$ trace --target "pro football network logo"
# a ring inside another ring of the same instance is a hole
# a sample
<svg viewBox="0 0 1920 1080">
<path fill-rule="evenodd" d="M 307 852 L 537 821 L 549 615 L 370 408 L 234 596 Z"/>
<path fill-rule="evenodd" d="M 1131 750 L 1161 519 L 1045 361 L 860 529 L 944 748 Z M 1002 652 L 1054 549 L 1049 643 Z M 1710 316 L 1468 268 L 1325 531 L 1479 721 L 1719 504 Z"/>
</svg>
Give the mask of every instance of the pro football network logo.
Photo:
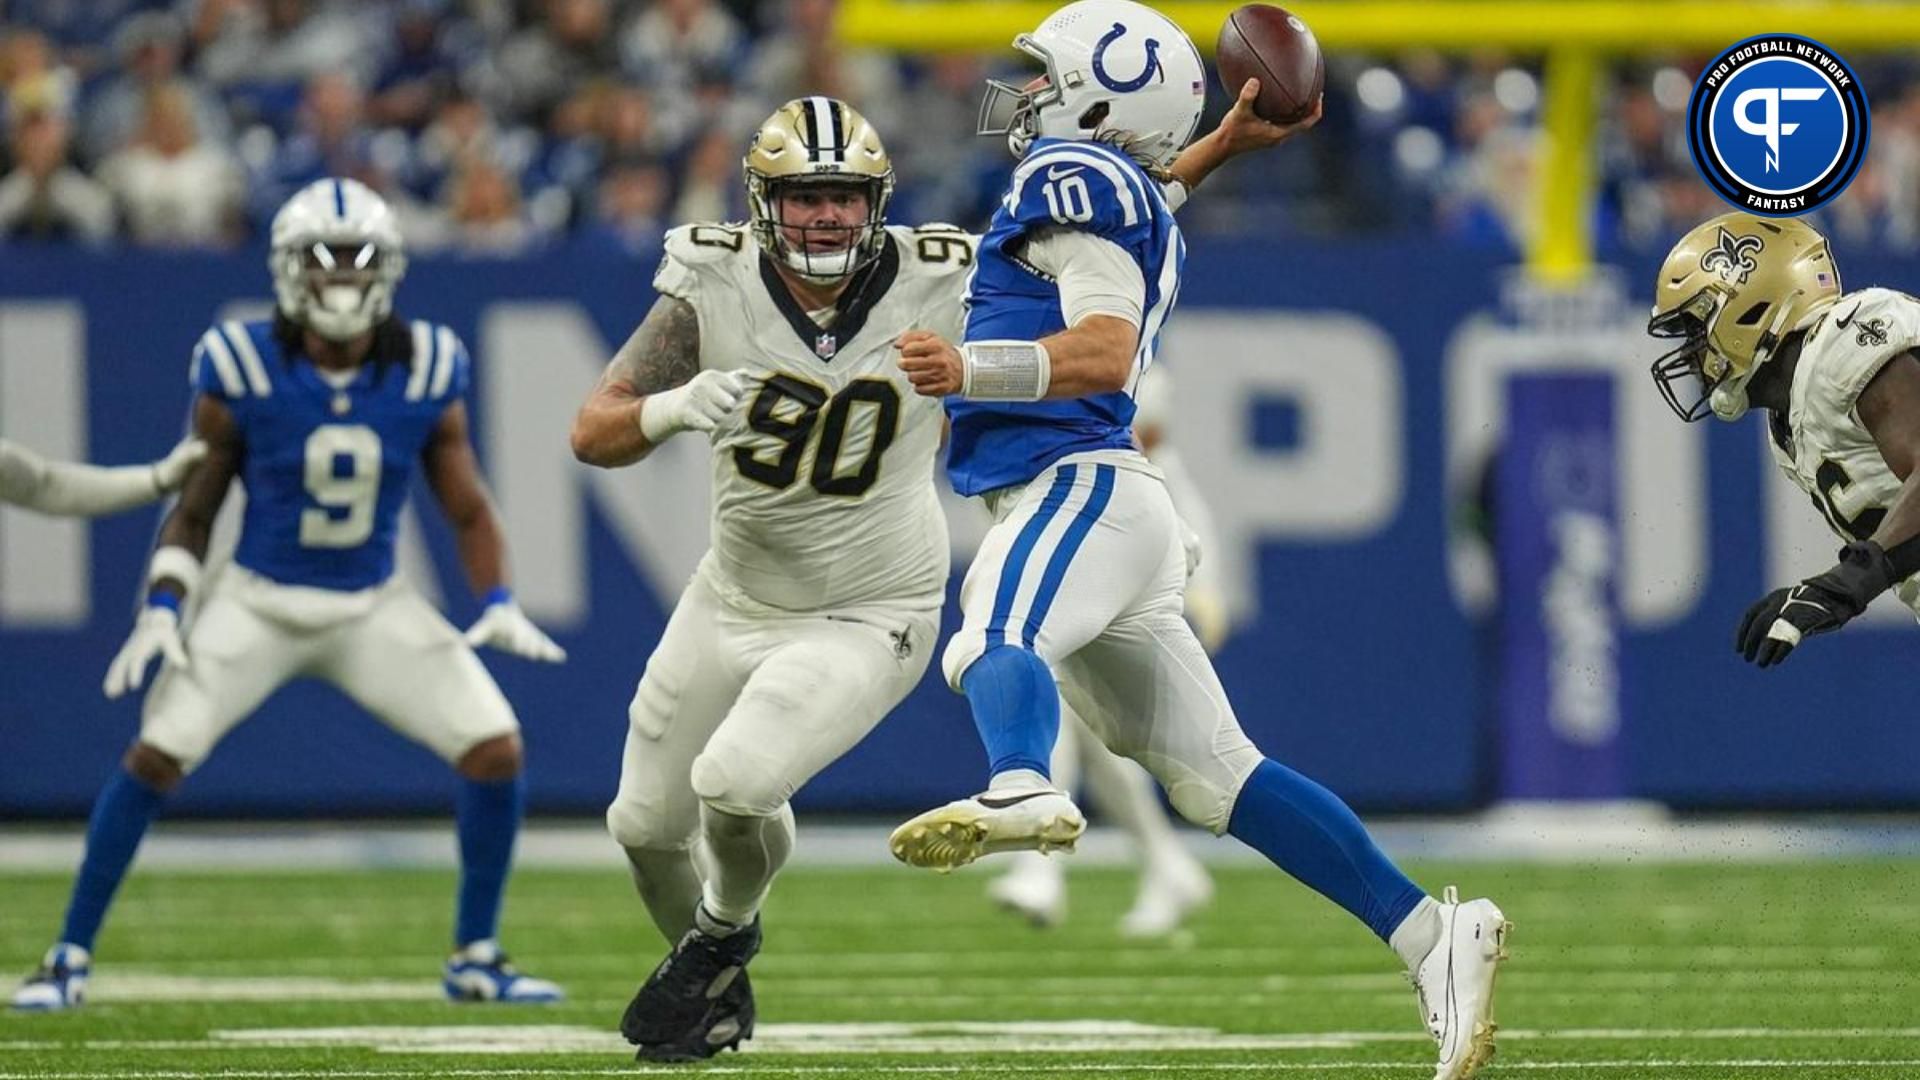
<svg viewBox="0 0 1920 1080">
<path fill-rule="evenodd" d="M 1733 206 L 1761 216 L 1802 216 L 1837 197 L 1853 179 L 1866 155 L 1871 119 L 1864 90 L 1846 62 L 1821 43 L 1795 34 L 1770 34 L 1747 39 L 1728 48 L 1704 68 L 1688 105 L 1688 139 L 1694 163 L 1710 187 Z"/>
</svg>

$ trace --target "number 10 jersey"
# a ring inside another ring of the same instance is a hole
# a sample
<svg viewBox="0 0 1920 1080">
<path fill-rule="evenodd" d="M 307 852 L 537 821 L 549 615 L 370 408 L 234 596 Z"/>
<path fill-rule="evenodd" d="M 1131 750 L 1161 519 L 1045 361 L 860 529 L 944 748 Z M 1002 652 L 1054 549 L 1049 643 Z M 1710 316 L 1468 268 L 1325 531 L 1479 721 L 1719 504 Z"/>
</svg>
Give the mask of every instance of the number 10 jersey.
<svg viewBox="0 0 1920 1080">
<path fill-rule="evenodd" d="M 944 422 L 939 401 L 916 394 L 900 369 L 894 340 L 908 329 L 925 329 L 957 342 L 963 325 L 962 298 L 975 253 L 974 238 L 954 229 L 890 227 L 881 254 L 855 275 L 831 311 L 804 311 L 746 229 L 698 223 L 669 231 L 655 289 L 691 304 L 697 314 L 701 368 L 737 371 L 749 380 L 746 404 L 713 432 L 711 547 L 701 571 L 729 601 L 788 611 L 821 611 L 875 604 L 924 609 L 940 607 L 949 566 L 949 538 L 931 476 Z"/>
</svg>

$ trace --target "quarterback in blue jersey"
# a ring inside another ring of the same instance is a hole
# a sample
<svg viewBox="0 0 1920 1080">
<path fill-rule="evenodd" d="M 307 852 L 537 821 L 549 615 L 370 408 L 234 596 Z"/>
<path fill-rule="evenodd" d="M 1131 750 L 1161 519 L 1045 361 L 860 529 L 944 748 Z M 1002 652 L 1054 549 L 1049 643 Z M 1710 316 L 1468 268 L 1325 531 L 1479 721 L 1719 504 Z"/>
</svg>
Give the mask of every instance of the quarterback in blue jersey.
<svg viewBox="0 0 1920 1080">
<path fill-rule="evenodd" d="M 1005 134 L 1020 162 L 979 250 L 962 345 L 922 332 L 900 337 L 901 363 L 919 393 L 945 397 L 952 427 L 947 469 L 956 491 L 983 497 L 996 520 L 962 583 L 963 623 L 942 657 L 949 685 L 967 696 L 992 766 L 987 791 L 922 814 L 894 831 L 892 850 L 907 863 L 945 871 L 997 851 L 1070 849 L 1086 825 L 1078 808 L 1048 777 L 1059 721 L 1058 691 L 1108 747 L 1145 765 L 1188 821 L 1241 840 L 1360 919 L 1400 955 L 1417 991 L 1421 1016 L 1439 1049 L 1436 1080 L 1472 1076 L 1493 1053 L 1493 981 L 1504 952 L 1508 921 L 1491 901 L 1428 897 L 1379 850 L 1354 814 L 1332 792 L 1263 755 L 1245 735 L 1203 648 L 1182 616 L 1182 596 L 1194 558 L 1160 472 L 1133 445 L 1134 394 L 1179 291 L 1185 247 L 1171 212 L 1184 191 L 1158 182 L 1166 174 L 1190 187 L 1205 171 L 1182 171 L 1222 131 L 1188 147 L 1204 103 L 1205 70 L 1187 34 L 1160 14 L 1131 0 L 1080 0 L 1058 10 L 1014 45 L 1043 65 L 1044 74 L 1021 89 L 993 82 L 982 111 L 982 133 Z M 1235 109 L 1248 110 L 1258 82 L 1249 80 Z"/>
<path fill-rule="evenodd" d="M 395 318 L 391 301 L 406 264 L 393 214 L 375 192 L 352 180 L 322 180 L 297 193 L 274 217 L 270 261 L 279 307 L 272 320 L 221 323 L 206 331 L 191 354 L 192 428 L 208 449 L 164 523 L 148 575 L 148 600 L 105 680 L 109 698 L 138 689 L 155 657 L 164 661 L 144 701 L 139 735 L 93 807 L 86 847 L 60 939 L 12 1000 L 16 1009 L 61 1010 L 83 1003 L 96 932 L 145 832 L 169 792 L 277 687 L 301 675 L 331 682 L 391 727 L 434 751 L 458 771 L 457 826 L 462 863 L 454 953 L 443 970 L 444 992 L 456 1001 L 550 1002 L 562 996 L 555 984 L 518 973 L 496 944 L 496 926 L 522 808 L 521 748 L 515 715 L 473 650 L 481 644 L 542 662 L 563 660 L 564 653 L 522 613 L 507 590 L 502 532 L 473 456 L 464 399 L 471 378 L 469 356 L 445 326 Z M 488 601 L 482 618 L 463 636 L 393 573 L 397 517 L 415 471 L 422 471 L 453 528 L 470 583 Z M 235 478 L 248 497 L 234 559 L 199 588 L 213 521 Z M 190 596 L 198 607 L 183 640 L 180 617 Z"/>
</svg>

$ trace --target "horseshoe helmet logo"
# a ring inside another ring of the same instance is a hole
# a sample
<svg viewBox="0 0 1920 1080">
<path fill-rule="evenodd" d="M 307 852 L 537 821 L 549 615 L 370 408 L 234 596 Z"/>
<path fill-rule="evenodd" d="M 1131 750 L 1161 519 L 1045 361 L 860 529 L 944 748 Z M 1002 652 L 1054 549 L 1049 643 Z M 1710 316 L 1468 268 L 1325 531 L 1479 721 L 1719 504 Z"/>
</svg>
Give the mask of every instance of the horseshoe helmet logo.
<svg viewBox="0 0 1920 1080">
<path fill-rule="evenodd" d="M 1146 65 L 1135 77 L 1123 80 L 1117 79 L 1107 72 L 1104 62 L 1104 56 L 1109 47 L 1128 33 L 1125 25 L 1116 21 L 1109 31 L 1099 39 L 1093 52 L 1092 68 L 1095 78 L 1103 87 L 1120 94 L 1140 89 L 1157 76 L 1162 75 L 1162 66 L 1158 55 L 1159 41 L 1148 37 L 1145 42 Z"/>
</svg>

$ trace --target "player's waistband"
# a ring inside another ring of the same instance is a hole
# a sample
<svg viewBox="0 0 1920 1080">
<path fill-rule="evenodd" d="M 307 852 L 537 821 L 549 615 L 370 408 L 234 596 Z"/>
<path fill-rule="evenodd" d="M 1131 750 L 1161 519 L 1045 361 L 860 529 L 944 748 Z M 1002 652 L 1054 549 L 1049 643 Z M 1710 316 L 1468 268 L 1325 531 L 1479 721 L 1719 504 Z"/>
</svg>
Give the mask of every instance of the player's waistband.
<svg viewBox="0 0 1920 1080">
<path fill-rule="evenodd" d="M 723 604 L 747 617 L 769 619 L 800 619 L 865 613 L 909 615 L 939 610 L 944 601 L 947 564 L 944 558 L 936 574 L 929 573 L 929 586 L 922 590 L 908 590 L 882 596 L 862 596 L 800 606 L 788 606 L 772 603 L 758 596 L 729 573 L 713 550 L 709 549 L 695 570 L 695 580 L 705 585 Z"/>
<path fill-rule="evenodd" d="M 1017 505 L 1023 492 L 1030 486 L 1051 483 L 1054 474 L 1064 467 L 1080 464 L 1108 464 L 1117 468 L 1150 476 L 1164 483 L 1165 473 L 1137 450 L 1125 449 L 1100 449 L 1069 454 L 1052 462 L 1027 482 L 998 488 L 984 493 L 980 496 L 995 521 L 1001 521 Z"/>
<path fill-rule="evenodd" d="M 210 584 L 209 593 L 232 597 L 262 616 L 284 624 L 305 629 L 318 629 L 365 616 L 396 591 L 407 588 L 400 575 L 391 575 L 379 584 L 356 590 L 340 590 L 282 583 L 234 561 L 227 565 Z"/>
</svg>

